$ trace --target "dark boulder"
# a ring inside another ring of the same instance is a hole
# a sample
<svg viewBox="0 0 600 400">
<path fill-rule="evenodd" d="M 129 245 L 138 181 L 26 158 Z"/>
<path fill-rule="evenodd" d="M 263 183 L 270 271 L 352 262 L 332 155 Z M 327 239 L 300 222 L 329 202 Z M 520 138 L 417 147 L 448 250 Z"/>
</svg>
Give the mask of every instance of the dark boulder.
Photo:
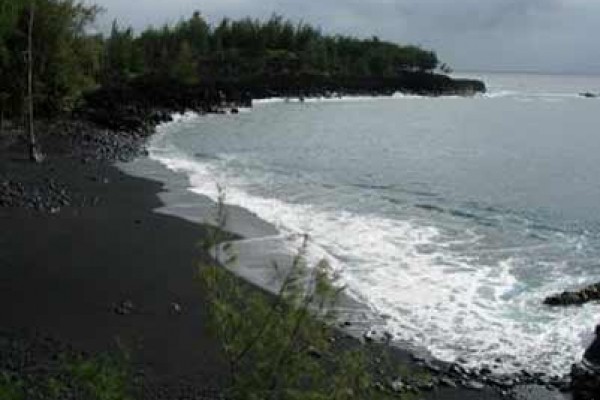
<svg viewBox="0 0 600 400">
<path fill-rule="evenodd" d="M 561 306 L 580 305 L 588 302 L 600 300 L 600 283 L 597 283 L 576 291 L 568 291 L 555 295 L 549 296 L 544 300 L 544 304 L 552 306 Z"/>
<path fill-rule="evenodd" d="M 600 371 L 600 325 L 597 325 L 595 332 L 596 336 L 595 339 L 585 352 L 583 358 L 584 362 L 593 369 Z"/>
<path fill-rule="evenodd" d="M 596 337 L 594 341 L 584 354 L 581 364 L 574 364 L 571 371 L 572 390 L 574 400 L 600 400 L 600 324 L 596 328 Z"/>
<path fill-rule="evenodd" d="M 571 376 L 572 384 L 571 388 L 574 400 L 600 400 L 600 372 L 592 370 L 581 364 L 576 364 L 572 367 Z"/>
</svg>

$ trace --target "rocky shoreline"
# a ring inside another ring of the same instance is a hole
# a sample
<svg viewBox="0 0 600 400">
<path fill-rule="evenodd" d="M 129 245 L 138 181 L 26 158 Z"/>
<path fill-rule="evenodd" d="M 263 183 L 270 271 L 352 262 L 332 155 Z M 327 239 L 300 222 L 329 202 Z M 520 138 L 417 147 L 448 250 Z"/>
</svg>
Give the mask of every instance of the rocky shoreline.
<svg viewBox="0 0 600 400">
<path fill-rule="evenodd" d="M 147 78 L 100 88 L 85 95 L 82 104 L 74 113 L 77 118 L 91 121 L 98 125 L 116 131 L 148 134 L 156 124 L 169 121 L 171 114 L 192 111 L 199 114 L 212 113 L 223 113 L 227 109 L 236 111 L 238 107 L 251 107 L 253 100 L 269 98 L 294 98 L 359 96 L 390 96 L 397 92 L 430 96 L 458 95 L 469 96 L 487 91 L 485 84 L 479 80 L 455 79 L 435 73 L 408 72 L 396 78 L 368 78 L 308 76 L 296 76 L 282 75 L 230 81 L 224 80 L 215 80 L 192 86 L 185 86 L 170 80 L 154 80 Z"/>
<path fill-rule="evenodd" d="M 524 365 L 519 373 L 501 373 L 503 360 L 498 359 L 491 365 L 484 364 L 476 368 L 469 368 L 464 365 L 464 359 L 453 363 L 445 363 L 427 356 L 411 353 L 410 358 L 417 366 L 422 368 L 431 374 L 430 385 L 426 387 L 421 387 L 420 390 L 430 390 L 441 387 L 461 387 L 465 389 L 477 391 L 486 388 L 490 388 L 504 398 L 530 398 L 518 396 L 525 390 L 535 387 L 538 392 L 543 393 L 550 398 L 552 393 L 571 394 L 573 382 L 572 376 L 577 374 L 566 374 L 562 376 L 555 375 L 551 376 L 544 373 L 528 371 Z M 387 344 L 390 336 L 384 332 L 380 334 L 371 330 L 363 335 L 363 342 L 368 344 L 377 342 Z M 411 391 L 411 384 L 402 386 L 401 391 Z"/>
</svg>

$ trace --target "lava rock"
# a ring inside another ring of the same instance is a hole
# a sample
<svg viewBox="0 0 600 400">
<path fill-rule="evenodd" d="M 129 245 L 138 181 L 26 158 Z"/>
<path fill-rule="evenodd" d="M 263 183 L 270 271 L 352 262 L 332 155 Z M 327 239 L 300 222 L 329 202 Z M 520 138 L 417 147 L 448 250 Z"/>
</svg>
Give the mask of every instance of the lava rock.
<svg viewBox="0 0 600 400">
<path fill-rule="evenodd" d="M 407 391 L 407 385 L 400 379 L 396 379 L 389 384 L 390 388 L 393 392 L 400 393 Z"/>
<path fill-rule="evenodd" d="M 600 391 L 600 372 L 592 370 L 581 364 L 576 364 L 572 366 L 571 377 L 572 382 L 571 387 L 574 400 L 598 400 Z"/>
<path fill-rule="evenodd" d="M 313 358 L 318 359 L 322 358 L 323 356 L 323 354 L 316 348 L 312 346 L 308 348 L 307 353 L 307 354 Z"/>
<path fill-rule="evenodd" d="M 116 314 L 125 316 L 126 315 L 130 315 L 135 310 L 135 306 L 131 300 L 124 300 L 113 307 L 113 310 Z"/>
<path fill-rule="evenodd" d="M 177 315 L 181 314 L 182 310 L 182 308 L 180 304 L 176 302 L 172 302 L 170 305 L 170 310 L 171 314 L 176 315 Z"/>
<path fill-rule="evenodd" d="M 575 291 L 567 291 L 554 295 L 548 297 L 544 299 L 544 304 L 551 306 L 562 306 L 581 305 L 588 302 L 600 300 L 600 282 Z"/>
<path fill-rule="evenodd" d="M 455 382 L 450 378 L 446 377 L 444 377 L 440 379 L 440 383 L 441 385 L 453 388 L 456 388 L 457 386 Z"/>
<path fill-rule="evenodd" d="M 482 383 L 477 381 L 470 380 L 465 382 L 464 382 L 463 386 L 468 389 L 475 390 L 481 390 L 486 386 Z"/>
</svg>

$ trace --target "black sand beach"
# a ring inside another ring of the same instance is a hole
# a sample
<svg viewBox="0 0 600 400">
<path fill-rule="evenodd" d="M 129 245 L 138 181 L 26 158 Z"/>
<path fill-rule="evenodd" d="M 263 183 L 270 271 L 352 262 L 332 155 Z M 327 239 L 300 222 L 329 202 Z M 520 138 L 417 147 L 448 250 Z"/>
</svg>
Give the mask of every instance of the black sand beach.
<svg viewBox="0 0 600 400">
<path fill-rule="evenodd" d="M 46 185 L 50 181 L 66 189 L 71 200 L 64 207 L 41 211 L 25 207 L 0 207 L 0 272 L 1 332 L 3 337 L 17 337 L 36 342 L 50 338 L 75 349 L 93 354 L 125 347 L 131 352 L 136 368 L 144 371 L 144 398 L 214 398 L 223 386 L 225 366 L 220 356 L 218 343 L 208 332 L 207 304 L 194 277 L 198 267 L 210 260 L 198 245 L 206 234 L 206 227 L 153 211 L 162 205 L 157 196 L 165 187 L 160 183 L 126 175 L 108 161 L 91 161 L 63 154 L 50 154 L 42 165 L 27 163 L 19 146 L 0 152 L 0 182 L 24 182 L 26 186 Z M 440 384 L 438 379 L 434 389 L 420 391 L 420 397 L 428 399 L 502 399 L 501 391 L 490 386 L 479 388 L 450 387 Z M 411 371 L 426 371 L 427 366 L 418 366 L 408 353 L 397 350 L 392 352 L 393 358 Z M 538 395 L 527 395 L 528 388 L 520 393 L 527 398 L 564 398 L 558 391 L 550 392 L 537 387 Z M 339 333 L 338 346 L 356 346 L 359 342 Z M 181 307 L 181 313 L 174 309 L 174 303 Z"/>
</svg>

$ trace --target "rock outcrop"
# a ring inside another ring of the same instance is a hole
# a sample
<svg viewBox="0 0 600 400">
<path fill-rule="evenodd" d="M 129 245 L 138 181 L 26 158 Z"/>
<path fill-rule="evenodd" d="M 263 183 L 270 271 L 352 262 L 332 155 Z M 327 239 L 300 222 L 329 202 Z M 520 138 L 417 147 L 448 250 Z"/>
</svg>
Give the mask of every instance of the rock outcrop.
<svg viewBox="0 0 600 400">
<path fill-rule="evenodd" d="M 588 368 L 581 364 L 575 364 L 572 368 L 571 375 L 573 400 L 600 400 L 600 371 L 595 371 L 592 369 Z"/>
<path fill-rule="evenodd" d="M 548 297 L 544 300 L 544 304 L 552 306 L 562 306 L 581 305 L 593 301 L 600 301 L 600 282 L 575 291 L 567 291 L 554 295 Z"/>
</svg>

